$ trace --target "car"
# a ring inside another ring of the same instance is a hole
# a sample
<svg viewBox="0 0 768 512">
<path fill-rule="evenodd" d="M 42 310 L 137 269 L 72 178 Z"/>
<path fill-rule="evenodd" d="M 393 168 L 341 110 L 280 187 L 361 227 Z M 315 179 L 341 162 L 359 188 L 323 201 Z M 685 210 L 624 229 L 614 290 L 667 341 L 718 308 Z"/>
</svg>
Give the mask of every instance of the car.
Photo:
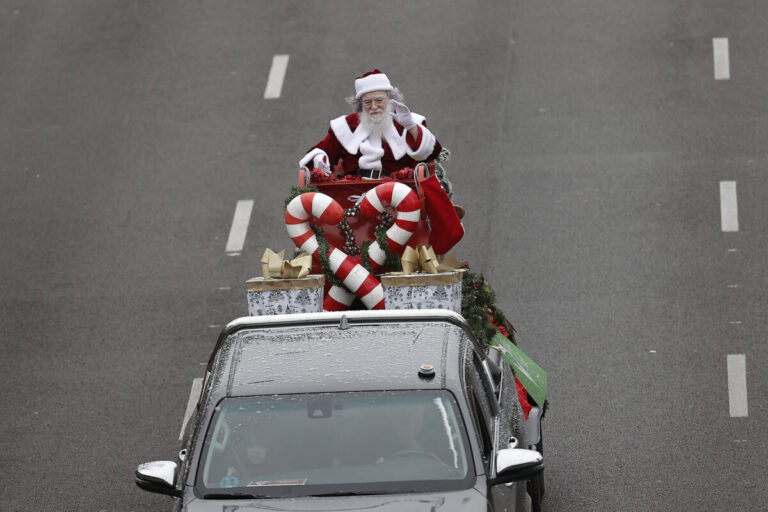
<svg viewBox="0 0 768 512">
<path fill-rule="evenodd" d="M 184 441 L 177 461 L 157 461 L 139 465 L 135 481 L 141 489 L 174 497 L 174 510 L 193 512 L 230 510 L 271 511 L 375 510 L 380 511 L 508 511 L 539 510 L 543 485 L 543 456 L 539 451 L 541 432 L 537 413 L 524 420 L 512 372 L 494 349 L 481 346 L 462 316 L 449 310 L 383 310 L 245 317 L 230 322 L 223 330 L 211 355 L 197 407 L 184 428 Z"/>
</svg>

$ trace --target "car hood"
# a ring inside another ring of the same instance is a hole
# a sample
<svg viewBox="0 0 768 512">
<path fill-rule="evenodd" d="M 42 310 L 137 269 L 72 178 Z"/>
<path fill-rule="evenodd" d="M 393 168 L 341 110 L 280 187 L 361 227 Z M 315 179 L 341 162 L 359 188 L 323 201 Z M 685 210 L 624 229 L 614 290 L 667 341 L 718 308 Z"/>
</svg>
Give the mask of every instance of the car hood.
<svg viewBox="0 0 768 512">
<path fill-rule="evenodd" d="M 461 491 L 405 495 L 354 496 L 334 497 L 292 498 L 247 500 L 205 500 L 195 499 L 186 506 L 185 512 L 254 512 L 260 511 L 279 512 L 304 512 L 308 511 L 321 512 L 350 512 L 361 511 L 384 512 L 419 512 L 486 511 L 488 506 L 486 498 L 474 488 Z"/>
</svg>

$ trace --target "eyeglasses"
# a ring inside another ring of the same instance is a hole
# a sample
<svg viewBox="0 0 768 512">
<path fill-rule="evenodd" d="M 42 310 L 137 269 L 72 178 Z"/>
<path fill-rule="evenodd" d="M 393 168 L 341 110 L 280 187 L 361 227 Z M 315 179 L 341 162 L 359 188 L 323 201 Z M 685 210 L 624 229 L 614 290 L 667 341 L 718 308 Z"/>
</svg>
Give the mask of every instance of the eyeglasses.
<svg viewBox="0 0 768 512">
<path fill-rule="evenodd" d="M 372 98 L 367 98 L 362 101 L 363 105 L 367 107 L 371 106 L 373 104 L 382 105 L 386 102 L 387 98 L 386 96 L 378 96 L 371 99 Z"/>
</svg>

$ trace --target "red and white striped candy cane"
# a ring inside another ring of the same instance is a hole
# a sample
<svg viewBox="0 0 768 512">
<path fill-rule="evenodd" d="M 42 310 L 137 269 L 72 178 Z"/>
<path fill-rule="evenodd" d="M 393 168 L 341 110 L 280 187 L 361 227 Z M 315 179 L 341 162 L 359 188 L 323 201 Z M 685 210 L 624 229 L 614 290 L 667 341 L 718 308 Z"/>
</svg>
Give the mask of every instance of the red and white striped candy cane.
<svg viewBox="0 0 768 512">
<path fill-rule="evenodd" d="M 373 217 L 385 211 L 384 203 L 391 205 L 396 211 L 395 222 L 386 232 L 390 253 L 402 255 L 408 241 L 417 228 L 420 218 L 420 206 L 418 196 L 409 186 L 403 183 L 392 181 L 380 184 L 366 193 L 360 205 L 360 213 L 368 217 Z M 372 269 L 375 273 L 385 265 L 386 253 L 381 247 L 378 241 L 374 241 L 369 248 L 369 255 Z"/>
<path fill-rule="evenodd" d="M 368 309 L 384 309 L 384 299 L 383 288 L 380 282 L 362 266 L 345 253 L 330 245 L 328 257 L 331 270 L 335 277 L 339 279 L 347 290 L 334 286 L 324 299 L 324 310 L 334 311 L 347 309 L 352 300 L 349 295 L 350 291 L 359 298 Z M 344 212 L 341 206 L 328 195 L 317 192 L 310 192 L 299 195 L 288 203 L 285 214 L 285 223 L 290 237 L 301 250 L 319 258 L 319 246 L 316 236 L 308 222 L 312 218 L 330 224 L 336 224 L 343 219 Z"/>
</svg>

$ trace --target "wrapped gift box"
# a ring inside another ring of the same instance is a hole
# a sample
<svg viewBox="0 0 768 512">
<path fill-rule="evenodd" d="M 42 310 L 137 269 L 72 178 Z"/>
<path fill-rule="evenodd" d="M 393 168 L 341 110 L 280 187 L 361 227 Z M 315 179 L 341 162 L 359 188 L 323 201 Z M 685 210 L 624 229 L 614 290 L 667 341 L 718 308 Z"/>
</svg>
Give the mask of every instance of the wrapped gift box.
<svg viewBox="0 0 768 512">
<path fill-rule="evenodd" d="M 258 316 L 297 313 L 321 312 L 323 307 L 323 297 L 325 279 L 323 275 L 310 275 L 304 278 L 290 279 L 281 279 L 257 277 L 246 281 L 248 311 L 250 316 Z"/>
<path fill-rule="evenodd" d="M 453 271 L 434 274 L 418 273 L 407 275 L 400 273 L 389 273 L 381 276 L 381 280 L 384 290 L 386 309 L 449 309 L 461 314 L 462 292 L 462 271 Z"/>
</svg>

